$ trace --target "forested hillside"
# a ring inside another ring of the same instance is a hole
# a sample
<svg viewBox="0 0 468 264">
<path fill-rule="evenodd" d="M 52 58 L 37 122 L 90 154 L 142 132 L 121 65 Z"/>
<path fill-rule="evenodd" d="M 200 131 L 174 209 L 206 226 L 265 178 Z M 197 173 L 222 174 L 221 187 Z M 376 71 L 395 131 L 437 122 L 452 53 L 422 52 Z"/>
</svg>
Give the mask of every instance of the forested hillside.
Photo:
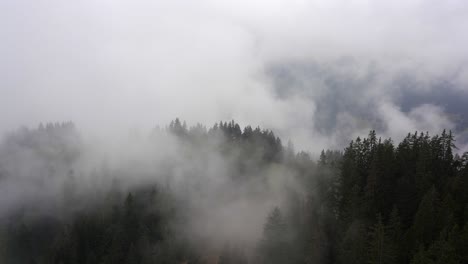
<svg viewBox="0 0 468 264">
<path fill-rule="evenodd" d="M 367 137 L 354 139 L 345 150 L 324 150 L 317 161 L 305 152 L 297 152 L 292 144 L 282 142 L 272 131 L 248 126 L 243 128 L 235 122 L 220 122 L 209 128 L 200 124 L 190 127 L 176 119 L 168 127 L 155 129 L 148 135 L 133 134 L 116 146 L 104 145 L 94 148 L 72 123 L 40 125 L 37 129 L 21 129 L 6 136 L 0 146 L 0 263 L 29 264 L 205 263 L 209 264 L 278 263 L 380 263 L 468 263 L 468 154 L 455 155 L 455 140 L 451 132 L 444 131 L 439 135 L 414 132 L 398 143 L 380 137 L 372 130 Z M 109 152 L 95 151 L 108 146 Z"/>
</svg>

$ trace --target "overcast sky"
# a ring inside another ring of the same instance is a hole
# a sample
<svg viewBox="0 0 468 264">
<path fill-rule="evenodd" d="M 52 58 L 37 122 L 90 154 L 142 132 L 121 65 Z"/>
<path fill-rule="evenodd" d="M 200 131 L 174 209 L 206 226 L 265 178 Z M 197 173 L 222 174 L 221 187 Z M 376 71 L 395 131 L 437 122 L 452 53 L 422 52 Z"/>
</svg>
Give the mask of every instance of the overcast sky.
<svg viewBox="0 0 468 264">
<path fill-rule="evenodd" d="M 73 120 L 84 131 L 107 133 L 109 129 L 120 130 L 137 127 L 147 129 L 157 124 L 164 125 L 177 116 L 191 123 L 202 122 L 211 125 L 216 121 L 234 119 L 244 124 L 262 125 L 275 130 L 285 138 L 290 138 L 301 148 L 312 150 L 341 146 L 343 136 L 355 136 L 376 127 L 383 135 L 399 138 L 410 131 L 421 130 L 436 133 L 444 128 L 457 130 L 458 118 L 467 114 L 463 106 L 454 112 L 447 108 L 450 97 L 443 102 L 426 99 L 442 88 L 455 98 L 468 98 L 468 2 L 464 0 L 395 0 L 391 1 L 337 0 L 274 0 L 264 1 L 246 0 L 154 1 L 88 0 L 74 1 L 52 0 L 0 0 L 0 131 L 4 132 L 22 125 L 35 126 L 40 122 Z M 408 100 L 409 96 L 428 100 Z"/>
</svg>

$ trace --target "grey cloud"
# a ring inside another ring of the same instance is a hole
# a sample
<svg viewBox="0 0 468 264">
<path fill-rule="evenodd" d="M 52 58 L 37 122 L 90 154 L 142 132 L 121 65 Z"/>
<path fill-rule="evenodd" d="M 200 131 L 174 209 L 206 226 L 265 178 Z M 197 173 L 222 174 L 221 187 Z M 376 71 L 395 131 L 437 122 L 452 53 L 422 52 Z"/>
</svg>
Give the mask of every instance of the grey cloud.
<svg viewBox="0 0 468 264">
<path fill-rule="evenodd" d="M 384 137 L 398 139 L 415 130 L 437 133 L 444 129 L 455 129 L 460 150 L 467 150 L 468 55 L 466 51 L 468 44 L 468 4 L 461 0 L 438 1 L 432 0 L 365 1 L 323 0 L 224 1 L 214 0 L 187 1 L 103 0 L 64 1 L 54 0 L 0 0 L 0 134 L 24 125 L 34 127 L 40 122 L 73 120 L 83 133 L 87 143 L 77 164 L 82 190 L 98 193 L 100 184 L 109 184 L 108 179 L 94 179 L 97 174 L 133 175 L 127 181 L 144 183 L 155 169 L 164 168 L 170 161 L 175 169 L 169 173 L 178 194 L 183 194 L 192 171 L 203 171 L 201 179 L 191 179 L 206 184 L 193 200 L 199 202 L 191 228 L 202 233 L 219 232 L 217 238 L 236 237 L 253 243 L 258 236 L 266 213 L 273 205 L 281 202 L 283 193 L 278 186 L 301 189 L 292 178 L 279 176 L 291 174 L 282 168 L 271 167 L 259 174 L 269 175 L 264 192 L 255 189 L 259 184 L 245 184 L 230 192 L 224 176 L 229 169 L 231 160 L 208 150 L 197 149 L 202 155 L 196 155 L 174 139 L 164 138 L 152 145 L 138 137 L 137 131 L 148 131 L 157 124 L 164 125 L 177 116 L 192 124 L 199 122 L 210 125 L 217 121 L 234 119 L 242 125 L 257 125 L 274 130 L 284 141 L 291 139 L 298 150 L 304 149 L 315 153 L 326 148 L 342 149 L 353 137 L 367 134 L 370 129 L 375 129 Z M 19 165 L 0 156 L 1 165 L 21 176 L 3 183 L 0 209 L 16 206 L 15 202 L 37 200 L 39 193 L 47 201 L 60 196 L 66 183 L 62 178 L 43 188 L 28 177 L 45 166 L 39 157 L 20 148 L 19 157 L 10 157 L 23 162 Z M 239 217 L 247 215 L 250 226 L 241 228 Z M 129 129 L 133 129 L 136 138 L 124 138 Z M 56 175 L 63 176 L 70 173 L 59 169 Z M 179 157 L 177 153 L 192 154 L 190 158 Z"/>
<path fill-rule="evenodd" d="M 124 130 L 131 126 L 148 129 L 156 123 L 163 124 L 177 116 L 192 122 L 212 123 L 218 120 L 234 118 L 242 124 L 257 124 L 266 126 L 310 150 L 342 146 L 336 141 L 344 135 L 359 134 L 371 128 L 377 128 L 395 137 L 402 136 L 389 133 L 411 129 L 426 129 L 426 125 L 390 128 L 381 112 L 384 103 L 411 120 L 411 111 L 425 104 L 433 104 L 439 118 L 451 119 L 451 108 L 432 100 L 418 100 L 438 89 L 454 91 L 453 96 L 467 93 L 467 16 L 468 4 L 460 0 L 439 2 L 431 0 L 391 1 L 282 1 L 143 1 L 77 1 L 0 1 L 0 55 L 3 59 L 0 63 L 0 131 L 7 131 L 21 125 L 34 125 L 42 121 L 72 120 L 87 131 L 104 134 L 112 130 Z M 445 79 L 450 85 L 433 85 Z M 336 135 L 330 138 L 332 128 Z M 449 125 L 448 121 L 437 124 Z"/>
</svg>

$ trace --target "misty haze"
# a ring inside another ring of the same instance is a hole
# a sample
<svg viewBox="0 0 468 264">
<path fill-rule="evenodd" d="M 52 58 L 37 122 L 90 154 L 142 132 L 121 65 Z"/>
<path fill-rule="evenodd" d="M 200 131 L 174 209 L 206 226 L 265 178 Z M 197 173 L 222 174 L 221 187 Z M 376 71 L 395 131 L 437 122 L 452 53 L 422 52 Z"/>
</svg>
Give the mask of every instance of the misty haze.
<svg viewBox="0 0 468 264">
<path fill-rule="evenodd" d="M 74 1 L 52 0 L 0 0 L 0 264 L 339 264 L 468 264 L 468 48 L 468 3 L 464 0 L 348 0 L 200 0 L 196 1 L 174 0 L 90 0 Z"/>
</svg>

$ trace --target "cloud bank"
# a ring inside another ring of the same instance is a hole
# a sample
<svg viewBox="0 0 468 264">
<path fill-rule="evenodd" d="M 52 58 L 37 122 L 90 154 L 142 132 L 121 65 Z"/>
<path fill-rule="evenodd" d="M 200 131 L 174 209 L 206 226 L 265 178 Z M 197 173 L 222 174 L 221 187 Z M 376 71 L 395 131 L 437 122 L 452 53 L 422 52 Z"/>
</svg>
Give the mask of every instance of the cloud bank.
<svg viewBox="0 0 468 264">
<path fill-rule="evenodd" d="M 316 1 L 214 1 L 210 0 L 190 1 L 88 1 L 26 0 L 12 1 L 2 0 L 0 4 L 0 95 L 0 131 L 4 132 L 22 125 L 35 125 L 42 121 L 72 120 L 85 131 L 102 134 L 131 127 L 147 129 L 157 124 L 166 124 L 176 116 L 191 123 L 202 122 L 210 124 L 221 119 L 234 119 L 243 124 L 257 124 L 276 130 L 280 136 L 291 139 L 302 148 L 314 151 L 327 147 L 340 147 L 352 137 L 374 128 L 384 135 L 400 138 L 409 131 L 455 129 L 464 137 L 464 121 L 453 116 L 466 114 L 466 107 L 453 112 L 448 109 L 452 98 L 468 98 L 468 55 L 465 48 L 468 44 L 468 4 L 463 0 L 437 1 L 433 0 L 387 1 L 342 0 Z M 453 96 L 442 102 L 429 101 L 429 95 L 441 90 Z"/>
</svg>

